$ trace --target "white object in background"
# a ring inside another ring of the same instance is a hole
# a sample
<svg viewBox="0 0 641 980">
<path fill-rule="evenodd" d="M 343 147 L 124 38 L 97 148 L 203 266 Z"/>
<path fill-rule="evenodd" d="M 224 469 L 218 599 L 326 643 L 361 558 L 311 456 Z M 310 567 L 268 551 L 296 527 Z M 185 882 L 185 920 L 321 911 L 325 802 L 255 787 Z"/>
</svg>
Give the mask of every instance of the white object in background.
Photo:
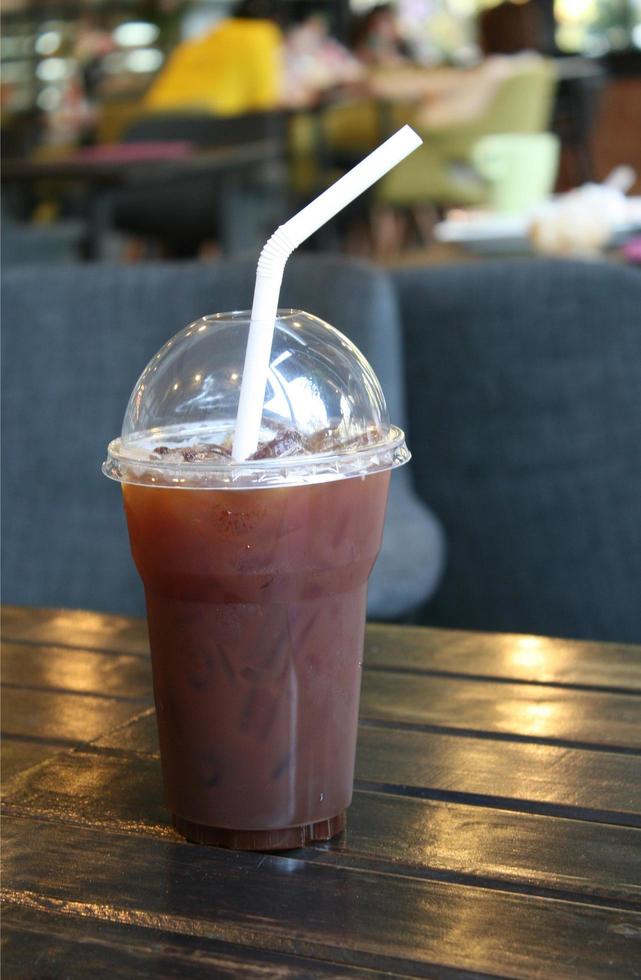
<svg viewBox="0 0 641 980">
<path fill-rule="evenodd" d="M 530 223 L 529 236 L 534 247 L 545 254 L 588 256 L 598 254 L 612 239 L 615 234 L 634 222 L 634 204 L 624 196 L 633 184 L 636 176 L 633 168 L 622 166 L 616 168 L 602 184 L 587 184 L 552 201 L 537 210 Z"/>
<path fill-rule="evenodd" d="M 468 212 L 451 212 L 445 221 L 440 222 L 434 226 L 434 235 L 437 241 L 458 244 L 467 244 L 525 238 L 529 223 L 529 216 L 525 214 L 502 214 L 479 210 Z"/>
<path fill-rule="evenodd" d="M 610 187 L 620 191 L 623 195 L 627 194 L 634 184 L 636 180 L 636 172 L 633 167 L 626 165 L 620 165 L 613 169 L 603 182 L 603 186 Z"/>
</svg>

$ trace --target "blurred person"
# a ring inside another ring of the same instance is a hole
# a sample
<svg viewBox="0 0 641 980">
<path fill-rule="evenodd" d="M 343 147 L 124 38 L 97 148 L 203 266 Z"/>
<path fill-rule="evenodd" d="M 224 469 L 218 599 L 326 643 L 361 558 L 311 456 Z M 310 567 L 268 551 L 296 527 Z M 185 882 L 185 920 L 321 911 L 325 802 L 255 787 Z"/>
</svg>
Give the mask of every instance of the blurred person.
<svg viewBox="0 0 641 980">
<path fill-rule="evenodd" d="M 73 48 L 73 55 L 80 67 L 82 82 L 87 99 L 92 100 L 96 97 L 104 77 L 104 70 L 103 63 L 106 56 L 117 50 L 117 46 L 113 38 L 112 32 L 104 27 L 91 14 L 84 14 L 79 24 Z"/>
<path fill-rule="evenodd" d="M 347 48 L 330 35 L 326 18 L 317 13 L 312 13 L 290 29 L 286 34 L 284 62 L 283 102 L 291 106 L 308 106 L 316 103 L 331 90 L 348 87 L 360 81 L 364 75 L 363 67 Z"/>
<path fill-rule="evenodd" d="M 355 22 L 352 31 L 351 47 L 354 54 L 367 67 L 381 67 L 396 66 L 410 59 L 410 51 L 400 33 L 395 9 L 388 2 L 375 6 Z"/>
<path fill-rule="evenodd" d="M 504 83 L 515 76 L 535 69 L 543 63 L 541 56 L 532 52 L 524 52 L 517 55 L 508 56 L 496 55 L 489 57 L 474 67 L 465 69 L 449 67 L 427 70 L 411 68 L 401 68 L 395 71 L 373 73 L 369 80 L 369 89 L 374 96 L 389 103 L 413 104 L 415 124 L 426 129 L 442 130 L 475 122 L 488 111 Z"/>
<path fill-rule="evenodd" d="M 280 25 L 282 6 L 277 0 L 242 0 L 234 8 L 232 16 L 223 20 L 203 36 L 185 41 L 178 45 L 153 83 L 144 100 L 145 108 L 156 110 L 205 109 L 220 115 L 238 115 L 254 111 L 277 109 L 281 101 L 283 66 L 283 36 Z"/>
</svg>

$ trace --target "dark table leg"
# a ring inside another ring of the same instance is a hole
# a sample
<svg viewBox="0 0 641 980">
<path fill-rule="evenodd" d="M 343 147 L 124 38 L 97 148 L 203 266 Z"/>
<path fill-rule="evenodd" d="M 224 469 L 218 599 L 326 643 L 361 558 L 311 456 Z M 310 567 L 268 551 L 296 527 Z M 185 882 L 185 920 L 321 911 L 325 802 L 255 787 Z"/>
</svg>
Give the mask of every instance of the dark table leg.
<svg viewBox="0 0 641 980">
<path fill-rule="evenodd" d="M 114 192 L 112 188 L 102 187 L 93 187 L 88 193 L 86 214 L 87 232 L 85 243 L 85 257 L 89 260 L 98 261 L 105 257 L 105 238 L 108 232 L 113 230 L 113 214 Z"/>
</svg>

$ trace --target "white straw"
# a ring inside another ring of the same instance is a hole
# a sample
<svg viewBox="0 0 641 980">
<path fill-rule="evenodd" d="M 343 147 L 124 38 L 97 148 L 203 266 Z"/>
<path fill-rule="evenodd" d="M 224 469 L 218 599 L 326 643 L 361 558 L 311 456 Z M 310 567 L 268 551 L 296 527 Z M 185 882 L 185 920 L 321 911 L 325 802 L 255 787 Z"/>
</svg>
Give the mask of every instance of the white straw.
<svg viewBox="0 0 641 980">
<path fill-rule="evenodd" d="M 276 230 L 263 248 L 258 263 L 249 334 L 243 372 L 232 454 L 234 461 L 244 461 L 256 450 L 258 443 L 278 301 L 285 263 L 292 252 L 305 240 L 418 147 L 423 141 L 409 126 L 404 126 L 318 197 Z"/>
</svg>

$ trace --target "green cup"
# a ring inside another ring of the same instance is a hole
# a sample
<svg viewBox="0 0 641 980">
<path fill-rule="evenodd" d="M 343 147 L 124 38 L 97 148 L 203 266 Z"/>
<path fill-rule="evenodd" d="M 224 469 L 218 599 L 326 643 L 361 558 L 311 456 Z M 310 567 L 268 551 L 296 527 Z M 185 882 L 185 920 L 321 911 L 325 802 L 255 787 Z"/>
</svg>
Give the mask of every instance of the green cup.
<svg viewBox="0 0 641 980">
<path fill-rule="evenodd" d="M 472 162 L 479 173 L 487 182 L 487 202 L 492 209 L 499 212 L 516 213 L 527 212 L 545 200 L 554 188 L 559 164 L 559 140 L 553 133 L 531 134 L 497 134 L 484 137 L 475 144 L 472 151 Z"/>
</svg>

